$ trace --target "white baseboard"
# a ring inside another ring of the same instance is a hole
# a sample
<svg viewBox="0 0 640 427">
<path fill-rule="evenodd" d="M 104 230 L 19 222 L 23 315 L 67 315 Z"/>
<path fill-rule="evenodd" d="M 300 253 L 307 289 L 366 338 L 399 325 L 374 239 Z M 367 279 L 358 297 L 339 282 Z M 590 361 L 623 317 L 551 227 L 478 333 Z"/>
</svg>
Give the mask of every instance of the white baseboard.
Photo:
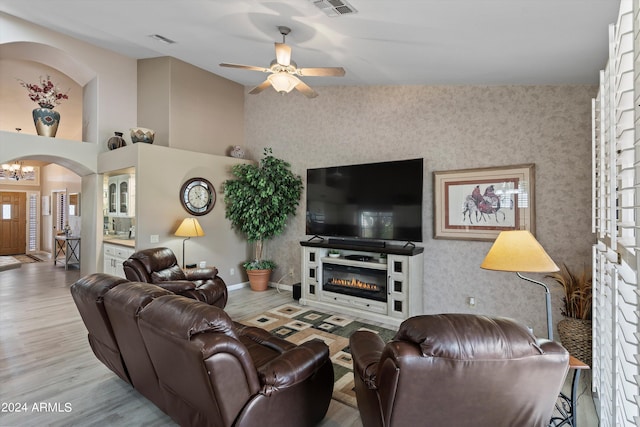
<svg viewBox="0 0 640 427">
<path fill-rule="evenodd" d="M 227 285 L 227 290 L 230 291 L 241 289 L 249 286 L 249 282 L 242 282 L 244 283 L 240 283 L 232 285 Z"/>
<path fill-rule="evenodd" d="M 293 286 L 292 285 L 282 284 L 278 284 L 273 282 L 269 282 L 269 287 L 279 289 L 281 290 L 292 291 Z M 249 282 L 242 282 L 244 283 L 240 283 L 231 285 L 227 285 L 227 290 L 230 291 L 241 289 L 249 286 Z"/>
</svg>

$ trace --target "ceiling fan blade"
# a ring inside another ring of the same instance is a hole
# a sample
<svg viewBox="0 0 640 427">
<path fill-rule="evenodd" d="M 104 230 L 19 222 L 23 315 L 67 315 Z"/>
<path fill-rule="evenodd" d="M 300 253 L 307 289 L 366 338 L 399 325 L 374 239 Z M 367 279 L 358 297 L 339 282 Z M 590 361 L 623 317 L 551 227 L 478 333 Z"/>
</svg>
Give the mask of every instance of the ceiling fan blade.
<svg viewBox="0 0 640 427">
<path fill-rule="evenodd" d="M 309 98 L 314 98 L 318 96 L 318 93 L 316 92 L 310 87 L 302 81 L 301 81 L 296 85 L 295 89 L 299 91 Z"/>
<path fill-rule="evenodd" d="M 229 63 L 220 63 L 219 65 L 223 67 L 226 67 L 243 69 L 257 71 L 268 72 L 271 71 L 267 68 L 255 66 L 237 64 Z"/>
<path fill-rule="evenodd" d="M 277 63 L 283 66 L 289 66 L 291 59 L 291 47 L 283 43 L 275 42 L 276 59 Z"/>
<path fill-rule="evenodd" d="M 345 76 L 345 70 L 341 67 L 321 67 L 319 68 L 299 68 L 296 73 L 301 76 Z"/>
<path fill-rule="evenodd" d="M 261 92 L 267 88 L 271 86 L 271 84 L 269 80 L 266 80 L 259 85 L 255 87 L 251 90 L 250 89 L 249 94 L 257 94 Z"/>
</svg>

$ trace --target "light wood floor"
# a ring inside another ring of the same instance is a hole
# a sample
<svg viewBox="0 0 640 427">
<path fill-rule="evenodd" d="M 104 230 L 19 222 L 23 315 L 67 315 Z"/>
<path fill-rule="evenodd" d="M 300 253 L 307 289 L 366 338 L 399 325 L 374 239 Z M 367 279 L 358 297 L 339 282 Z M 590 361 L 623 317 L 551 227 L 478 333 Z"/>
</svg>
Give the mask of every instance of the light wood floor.
<svg viewBox="0 0 640 427">
<path fill-rule="evenodd" d="M 0 426 L 130 426 L 174 426 L 173 421 L 109 370 L 93 355 L 87 340 L 87 332 L 70 295 L 69 288 L 79 277 L 78 269 L 65 271 L 63 267 L 53 267 L 52 262 L 22 264 L 21 268 L 0 272 L 0 406 Z M 271 290 L 257 294 L 246 288 L 232 292 L 226 310 L 234 320 L 240 320 L 293 300 L 290 292 Z M 327 416 L 321 425 L 327 427 L 362 427 L 357 410 L 332 400 Z M 16 403 L 23 412 L 14 412 Z"/>
<path fill-rule="evenodd" d="M 88 343 L 86 330 L 71 298 L 69 288 L 79 277 L 78 269 L 65 271 L 63 267 L 54 267 L 51 262 L 22 264 L 21 268 L 0 272 L 0 405 L 0 426 L 134 426 L 175 426 L 172 420 L 113 373 L 94 357 Z M 293 300 L 290 292 L 271 290 L 257 294 L 246 288 L 231 292 L 226 310 L 234 320 L 240 320 Z M 321 427 L 362 427 L 362 422 L 356 409 L 332 400 L 328 413 Z M 597 423 L 588 385 L 584 384 L 584 392 L 579 401 L 579 415 L 580 427 L 596 427 Z"/>
</svg>

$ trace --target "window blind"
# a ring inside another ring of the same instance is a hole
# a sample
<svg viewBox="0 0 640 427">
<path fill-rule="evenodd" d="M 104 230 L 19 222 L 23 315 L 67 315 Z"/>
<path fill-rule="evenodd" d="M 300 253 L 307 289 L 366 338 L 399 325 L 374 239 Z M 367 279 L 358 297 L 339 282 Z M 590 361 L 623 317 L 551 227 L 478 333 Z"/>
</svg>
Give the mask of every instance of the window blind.
<svg viewBox="0 0 640 427">
<path fill-rule="evenodd" d="M 634 131 L 640 124 L 640 67 L 636 66 L 640 52 L 639 29 L 639 0 L 622 0 L 617 22 L 611 25 L 609 33 L 609 59 L 605 70 L 601 72 L 598 95 L 592 102 L 592 113 L 593 213 L 592 226 L 598 240 L 593 249 L 593 390 L 597 397 L 601 426 L 640 426 L 640 377 L 639 314 L 637 273 L 640 260 L 640 237 L 637 233 L 640 215 L 640 132 Z"/>
</svg>

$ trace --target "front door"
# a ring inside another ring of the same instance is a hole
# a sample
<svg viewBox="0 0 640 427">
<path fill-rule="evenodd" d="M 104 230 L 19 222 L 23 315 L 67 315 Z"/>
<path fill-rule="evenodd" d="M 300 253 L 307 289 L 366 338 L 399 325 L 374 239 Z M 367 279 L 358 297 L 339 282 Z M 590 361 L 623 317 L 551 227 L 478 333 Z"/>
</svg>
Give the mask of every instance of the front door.
<svg viewBox="0 0 640 427">
<path fill-rule="evenodd" d="M 25 253 L 26 247 L 26 192 L 0 192 L 0 255 L 6 255 L 21 254 Z"/>
</svg>

